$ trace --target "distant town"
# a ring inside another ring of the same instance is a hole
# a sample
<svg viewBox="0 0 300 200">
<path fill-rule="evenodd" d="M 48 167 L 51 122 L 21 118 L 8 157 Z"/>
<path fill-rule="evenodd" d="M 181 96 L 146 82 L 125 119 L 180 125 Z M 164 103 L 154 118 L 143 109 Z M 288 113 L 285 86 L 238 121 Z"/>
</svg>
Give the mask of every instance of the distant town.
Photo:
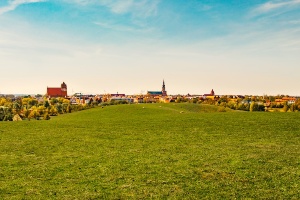
<svg viewBox="0 0 300 200">
<path fill-rule="evenodd" d="M 210 93 L 204 94 L 188 94 L 184 95 L 180 94 L 176 94 L 168 95 L 166 88 L 165 81 L 163 80 L 162 86 L 161 90 L 147 91 L 147 94 L 130 94 L 118 93 L 92 94 L 86 94 L 80 93 L 68 94 L 67 85 L 64 81 L 60 87 L 47 87 L 45 94 L 28 95 L 0 94 L 0 97 L 4 97 L 12 99 L 20 98 L 28 96 L 34 97 L 38 99 L 44 98 L 46 97 L 48 99 L 61 97 L 64 98 L 69 99 L 72 104 L 84 104 L 89 103 L 90 100 L 95 101 L 101 102 L 122 101 L 126 101 L 129 103 L 166 103 L 175 102 L 180 99 L 184 101 L 196 99 L 201 100 L 219 100 L 225 98 L 230 101 L 238 102 L 238 100 L 243 100 L 248 103 L 252 100 L 262 100 L 263 103 L 269 102 L 278 102 L 276 103 L 286 102 L 289 104 L 294 104 L 300 97 L 298 96 L 281 95 L 271 96 L 266 95 L 262 96 L 251 95 L 229 94 L 216 94 L 213 88 Z"/>
<path fill-rule="evenodd" d="M 244 111 L 257 111 L 280 112 L 298 112 L 300 109 L 300 98 L 297 96 L 279 95 L 275 96 L 266 96 L 240 95 L 216 94 L 213 88 L 210 93 L 204 94 L 171 95 L 167 93 L 165 81 L 163 79 L 161 90 L 157 90 L 149 91 L 145 94 L 129 95 L 122 93 L 90 94 L 74 93 L 76 94 L 68 94 L 67 85 L 65 82 L 61 83 L 60 87 L 47 87 L 45 93 L 46 94 L 28 95 L 20 95 L 0 94 L 0 121 L 17 121 L 25 118 L 30 119 L 50 119 L 50 116 L 55 116 L 59 114 L 69 113 L 73 111 L 78 111 L 97 106 L 105 106 L 119 104 L 148 103 L 180 103 L 185 102 L 192 103 L 207 104 L 219 106 L 220 112 L 225 111 L 225 108 Z"/>
</svg>

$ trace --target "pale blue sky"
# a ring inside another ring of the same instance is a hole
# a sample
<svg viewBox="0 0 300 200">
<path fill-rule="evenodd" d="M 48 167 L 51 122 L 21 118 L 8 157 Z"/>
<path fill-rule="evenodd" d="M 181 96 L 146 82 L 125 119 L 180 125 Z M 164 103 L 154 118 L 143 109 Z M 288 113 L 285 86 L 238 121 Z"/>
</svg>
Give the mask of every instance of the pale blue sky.
<svg viewBox="0 0 300 200">
<path fill-rule="evenodd" d="M 63 81 L 67 83 L 69 94 L 77 92 L 88 93 L 118 93 L 135 94 L 144 93 L 148 90 L 160 90 L 164 78 L 168 94 L 199 94 L 208 93 L 213 88 L 217 94 L 233 94 L 274 95 L 279 94 L 300 95 L 299 79 L 300 69 L 300 0 L 174 0 L 0 0 L 0 93 L 46 93 L 47 86 L 59 86 Z"/>
</svg>

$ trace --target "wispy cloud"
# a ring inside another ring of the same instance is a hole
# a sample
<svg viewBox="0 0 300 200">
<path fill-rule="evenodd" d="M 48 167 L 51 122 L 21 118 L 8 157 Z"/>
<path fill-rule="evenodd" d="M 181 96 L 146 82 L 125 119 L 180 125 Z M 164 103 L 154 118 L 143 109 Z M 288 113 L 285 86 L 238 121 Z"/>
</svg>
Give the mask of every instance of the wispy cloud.
<svg viewBox="0 0 300 200">
<path fill-rule="evenodd" d="M 281 1 L 283 0 L 277 1 L 272 0 L 258 6 L 251 11 L 251 15 L 254 16 L 255 16 L 271 12 L 275 11 L 284 12 L 288 10 L 296 8 L 294 7 L 296 6 L 300 6 L 300 0 L 287 0 Z"/>
<path fill-rule="evenodd" d="M 192 7 L 201 12 L 204 11 L 208 11 L 212 9 L 213 7 L 212 5 L 204 4 L 200 2 L 192 2 Z"/>
<path fill-rule="evenodd" d="M 287 23 L 291 24 L 296 25 L 300 24 L 300 20 L 292 20 Z"/>
<path fill-rule="evenodd" d="M 19 6 L 23 4 L 35 3 L 47 1 L 45 0 L 13 0 L 9 1 L 8 5 L 5 6 L 0 8 L 0 15 L 10 11 L 14 10 Z"/>
<path fill-rule="evenodd" d="M 154 28 L 149 27 L 145 21 L 145 18 L 151 17 L 156 15 L 157 13 L 158 6 L 161 0 L 100 0 L 92 2 L 105 7 L 113 14 L 116 15 L 130 15 L 131 17 L 126 19 L 128 23 L 120 24 L 113 20 L 107 20 L 103 19 L 93 23 L 103 28 L 118 31 L 124 32 L 147 33 L 154 31 Z M 86 4 L 92 4 L 91 0 L 76 0 L 82 3 Z"/>
<path fill-rule="evenodd" d="M 153 31 L 153 28 L 137 27 L 132 26 L 128 26 L 117 24 L 109 23 L 99 22 L 95 22 L 93 23 L 101 27 L 106 29 L 110 29 L 115 31 L 128 32 L 138 32 L 145 33 Z"/>
<path fill-rule="evenodd" d="M 75 4 L 74 3 L 81 5 L 79 6 L 100 5 L 106 7 L 113 13 L 118 14 L 131 14 L 135 16 L 142 17 L 147 17 L 155 15 L 157 11 L 157 7 L 159 3 L 162 0 L 65 0 L 63 1 L 71 4 Z"/>
<path fill-rule="evenodd" d="M 157 11 L 157 7 L 159 3 L 160 0 L 104 0 L 100 1 L 101 4 L 107 7 L 111 10 L 111 12 L 118 14 L 124 14 L 129 13 L 139 17 L 147 17 L 155 15 Z"/>
</svg>

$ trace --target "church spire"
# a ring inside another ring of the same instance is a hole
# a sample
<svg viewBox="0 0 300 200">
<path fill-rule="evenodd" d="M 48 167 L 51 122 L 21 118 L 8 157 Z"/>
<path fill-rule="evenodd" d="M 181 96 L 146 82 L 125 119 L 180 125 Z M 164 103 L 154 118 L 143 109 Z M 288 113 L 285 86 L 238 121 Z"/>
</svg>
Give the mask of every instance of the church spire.
<svg viewBox="0 0 300 200">
<path fill-rule="evenodd" d="M 162 91 L 162 95 L 165 96 L 167 95 L 167 92 L 166 91 L 164 79 L 163 80 Z"/>
</svg>

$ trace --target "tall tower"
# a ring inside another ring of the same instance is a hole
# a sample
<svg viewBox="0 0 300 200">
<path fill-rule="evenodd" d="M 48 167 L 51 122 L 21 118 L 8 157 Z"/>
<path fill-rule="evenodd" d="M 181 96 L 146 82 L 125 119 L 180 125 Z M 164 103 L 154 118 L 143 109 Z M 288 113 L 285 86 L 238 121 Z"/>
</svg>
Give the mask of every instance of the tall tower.
<svg viewBox="0 0 300 200">
<path fill-rule="evenodd" d="M 61 85 L 61 93 L 63 97 L 67 97 L 67 86 L 64 81 Z"/>
<path fill-rule="evenodd" d="M 165 89 L 165 83 L 163 79 L 162 91 L 162 95 L 165 96 L 167 95 L 167 91 Z"/>
</svg>

